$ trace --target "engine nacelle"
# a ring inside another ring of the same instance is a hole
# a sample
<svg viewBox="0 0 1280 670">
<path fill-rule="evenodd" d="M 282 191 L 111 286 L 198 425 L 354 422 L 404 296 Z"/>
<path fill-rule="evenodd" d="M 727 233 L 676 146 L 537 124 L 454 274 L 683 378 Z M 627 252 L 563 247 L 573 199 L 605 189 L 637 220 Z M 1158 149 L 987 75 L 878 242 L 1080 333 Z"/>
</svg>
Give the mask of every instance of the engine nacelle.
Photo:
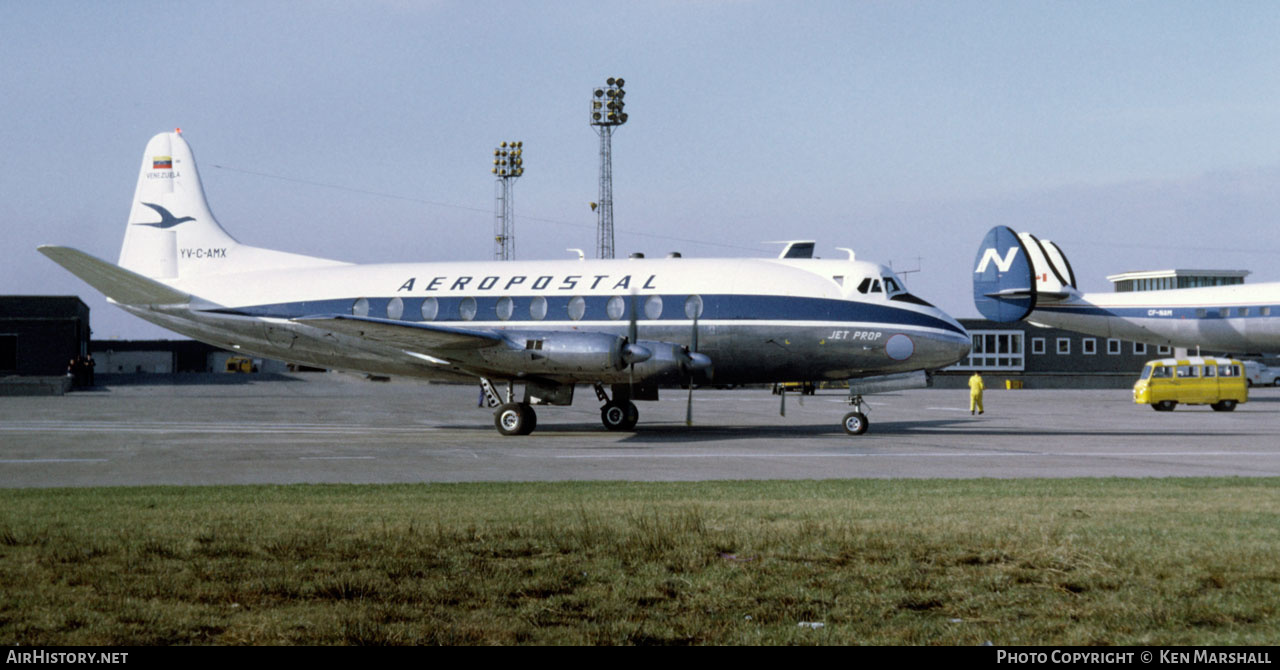
<svg viewBox="0 0 1280 670">
<path fill-rule="evenodd" d="M 665 384 L 677 384 L 687 379 L 688 373 L 689 354 L 682 346 L 669 342 L 641 340 L 637 343 L 651 353 L 650 358 L 636 364 L 634 368 L 634 378 L 645 382 Z"/>
<path fill-rule="evenodd" d="M 508 335 L 508 346 L 487 347 L 478 351 L 484 361 L 502 369 L 514 370 L 533 375 L 569 375 L 611 373 L 625 368 L 623 348 L 627 338 L 611 334 L 582 332 L 573 333 L 559 332 L 523 333 L 518 336 Z"/>
</svg>

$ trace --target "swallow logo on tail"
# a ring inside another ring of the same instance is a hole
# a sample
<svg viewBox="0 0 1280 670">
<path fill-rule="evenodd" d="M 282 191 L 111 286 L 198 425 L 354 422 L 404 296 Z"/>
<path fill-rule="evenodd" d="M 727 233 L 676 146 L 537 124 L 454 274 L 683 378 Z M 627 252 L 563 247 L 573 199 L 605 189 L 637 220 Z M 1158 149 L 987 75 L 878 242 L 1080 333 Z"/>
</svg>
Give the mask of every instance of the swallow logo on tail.
<svg viewBox="0 0 1280 670">
<path fill-rule="evenodd" d="M 154 227 L 161 229 L 169 229 L 188 221 L 195 221 L 194 217 L 186 216 L 188 217 L 177 218 L 164 207 L 153 203 L 142 202 L 142 204 L 153 209 L 160 215 L 161 219 L 159 222 L 143 223 L 138 223 L 134 225 L 140 225 Z"/>
</svg>

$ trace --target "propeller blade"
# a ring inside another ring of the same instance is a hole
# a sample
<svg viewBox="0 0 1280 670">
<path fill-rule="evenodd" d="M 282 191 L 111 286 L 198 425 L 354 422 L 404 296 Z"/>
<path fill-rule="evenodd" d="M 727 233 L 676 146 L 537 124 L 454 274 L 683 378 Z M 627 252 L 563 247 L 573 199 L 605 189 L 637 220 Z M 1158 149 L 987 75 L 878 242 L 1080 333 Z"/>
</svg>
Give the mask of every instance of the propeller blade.
<svg viewBox="0 0 1280 670">
<path fill-rule="evenodd" d="M 691 342 L 689 352 L 688 379 L 688 391 L 686 411 L 686 426 L 692 426 L 692 401 L 694 385 L 695 355 L 709 362 L 707 357 L 696 352 L 698 343 L 697 312 L 695 311 L 692 316 L 692 327 Z"/>
<path fill-rule="evenodd" d="M 685 403 L 685 425 L 694 425 L 694 379 L 690 374 L 689 381 L 689 399 Z"/>
</svg>

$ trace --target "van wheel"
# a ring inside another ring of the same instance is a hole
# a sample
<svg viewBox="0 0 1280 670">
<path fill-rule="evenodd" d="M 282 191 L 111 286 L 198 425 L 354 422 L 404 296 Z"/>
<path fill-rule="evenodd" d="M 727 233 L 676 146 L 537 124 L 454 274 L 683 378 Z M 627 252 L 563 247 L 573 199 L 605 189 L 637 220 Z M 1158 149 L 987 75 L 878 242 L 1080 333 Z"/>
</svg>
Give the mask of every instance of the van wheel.
<svg viewBox="0 0 1280 670">
<path fill-rule="evenodd" d="M 1177 403 L 1175 401 L 1165 400 L 1153 404 L 1152 407 L 1155 411 L 1160 411 L 1164 412 L 1173 411 Z"/>
<path fill-rule="evenodd" d="M 1211 404 L 1211 408 L 1215 411 L 1233 411 L 1237 405 L 1237 401 L 1232 399 L 1226 399 L 1219 402 Z"/>
</svg>

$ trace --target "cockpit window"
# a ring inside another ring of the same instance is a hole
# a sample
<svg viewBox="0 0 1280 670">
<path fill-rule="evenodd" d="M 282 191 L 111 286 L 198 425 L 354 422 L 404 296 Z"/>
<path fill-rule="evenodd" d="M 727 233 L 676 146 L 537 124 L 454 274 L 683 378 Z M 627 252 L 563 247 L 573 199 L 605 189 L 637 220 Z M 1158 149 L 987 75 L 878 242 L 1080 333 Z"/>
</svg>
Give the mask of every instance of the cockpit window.
<svg viewBox="0 0 1280 670">
<path fill-rule="evenodd" d="M 885 288 L 887 293 L 891 295 L 901 292 L 902 290 L 898 285 L 894 278 L 886 276 L 884 279 Z"/>
</svg>

